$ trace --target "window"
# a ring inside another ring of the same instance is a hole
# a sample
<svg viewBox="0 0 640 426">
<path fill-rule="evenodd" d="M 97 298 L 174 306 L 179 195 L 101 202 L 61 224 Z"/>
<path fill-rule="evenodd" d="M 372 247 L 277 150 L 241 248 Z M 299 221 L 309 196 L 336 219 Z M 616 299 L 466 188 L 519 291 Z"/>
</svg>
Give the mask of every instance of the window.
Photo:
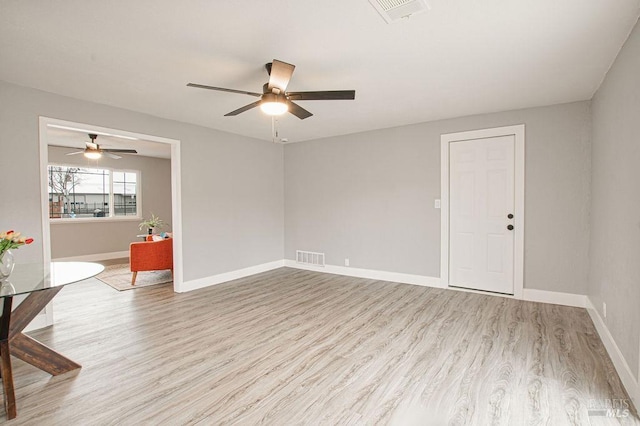
<svg viewBox="0 0 640 426">
<path fill-rule="evenodd" d="M 109 218 L 130 216 L 137 218 L 141 216 L 139 211 L 140 207 L 138 201 L 140 192 L 139 179 L 139 171 L 130 171 L 110 169 L 88 168 L 66 166 L 48 165 L 49 203 L 49 219 L 102 218 Z"/>
</svg>

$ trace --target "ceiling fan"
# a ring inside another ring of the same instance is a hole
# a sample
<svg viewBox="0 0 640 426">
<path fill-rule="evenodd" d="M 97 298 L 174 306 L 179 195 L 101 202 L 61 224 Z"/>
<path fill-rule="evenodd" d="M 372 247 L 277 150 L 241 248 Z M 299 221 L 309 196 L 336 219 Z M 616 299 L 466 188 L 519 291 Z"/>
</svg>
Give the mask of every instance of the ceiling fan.
<svg viewBox="0 0 640 426">
<path fill-rule="evenodd" d="M 259 93 L 204 85 L 192 83 L 188 83 L 187 87 L 191 87 L 249 95 L 261 98 L 259 100 L 228 113 L 224 116 L 235 116 L 258 106 L 268 115 L 281 115 L 288 111 L 300 119 L 305 119 L 313 115 L 313 114 L 292 101 L 315 100 L 355 100 L 355 90 L 321 91 L 293 92 L 287 92 L 286 89 L 296 66 L 275 59 L 270 63 L 264 64 L 270 79 L 263 87 L 263 93 Z"/>
<path fill-rule="evenodd" d="M 82 150 L 65 154 L 70 155 L 84 154 L 85 157 L 91 159 L 99 159 L 104 155 L 114 159 L 121 159 L 122 157 L 113 153 L 137 154 L 137 151 L 132 149 L 103 149 L 95 142 L 98 135 L 96 134 L 88 134 L 88 135 L 92 142 L 86 142 L 86 148 Z"/>
</svg>

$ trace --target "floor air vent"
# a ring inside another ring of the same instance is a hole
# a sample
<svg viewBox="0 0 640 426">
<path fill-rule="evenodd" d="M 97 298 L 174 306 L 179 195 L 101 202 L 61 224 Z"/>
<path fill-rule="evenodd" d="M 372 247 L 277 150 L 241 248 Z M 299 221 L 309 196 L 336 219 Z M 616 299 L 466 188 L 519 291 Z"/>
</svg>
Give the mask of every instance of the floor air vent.
<svg viewBox="0 0 640 426">
<path fill-rule="evenodd" d="M 306 251 L 296 250 L 296 262 L 307 265 L 317 266 L 324 267 L 325 265 L 325 253 L 319 253 Z"/>
</svg>

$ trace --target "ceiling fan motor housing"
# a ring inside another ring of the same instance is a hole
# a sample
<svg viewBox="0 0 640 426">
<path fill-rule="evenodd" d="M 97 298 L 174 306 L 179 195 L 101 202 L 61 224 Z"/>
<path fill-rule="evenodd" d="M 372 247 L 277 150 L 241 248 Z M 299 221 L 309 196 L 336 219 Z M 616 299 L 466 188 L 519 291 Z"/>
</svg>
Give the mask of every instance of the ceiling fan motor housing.
<svg viewBox="0 0 640 426">
<path fill-rule="evenodd" d="M 285 103 L 287 99 L 285 95 L 283 94 L 278 94 L 270 92 L 268 93 L 263 94 L 261 98 L 264 103 L 270 102 L 279 103 Z"/>
</svg>

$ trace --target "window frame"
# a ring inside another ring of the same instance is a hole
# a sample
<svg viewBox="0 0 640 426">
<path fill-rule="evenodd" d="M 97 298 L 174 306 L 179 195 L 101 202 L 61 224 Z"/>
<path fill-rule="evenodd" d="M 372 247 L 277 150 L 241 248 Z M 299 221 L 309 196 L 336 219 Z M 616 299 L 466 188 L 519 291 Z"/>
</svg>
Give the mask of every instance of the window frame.
<svg viewBox="0 0 640 426">
<path fill-rule="evenodd" d="M 143 220 L 142 213 L 142 196 L 141 177 L 142 173 L 140 170 L 110 167 L 106 166 L 87 166 L 83 165 L 66 163 L 47 162 L 47 174 L 50 166 L 59 167 L 107 170 L 109 171 L 109 186 L 108 191 L 109 214 L 103 217 L 55 218 L 50 217 L 50 211 L 47 213 L 50 224 L 81 223 L 95 223 L 116 222 L 139 221 Z M 130 173 L 136 173 L 136 215 L 115 216 L 114 194 L 113 191 L 114 181 L 113 172 Z M 47 176 L 47 190 L 49 196 L 50 194 L 49 177 Z"/>
</svg>

